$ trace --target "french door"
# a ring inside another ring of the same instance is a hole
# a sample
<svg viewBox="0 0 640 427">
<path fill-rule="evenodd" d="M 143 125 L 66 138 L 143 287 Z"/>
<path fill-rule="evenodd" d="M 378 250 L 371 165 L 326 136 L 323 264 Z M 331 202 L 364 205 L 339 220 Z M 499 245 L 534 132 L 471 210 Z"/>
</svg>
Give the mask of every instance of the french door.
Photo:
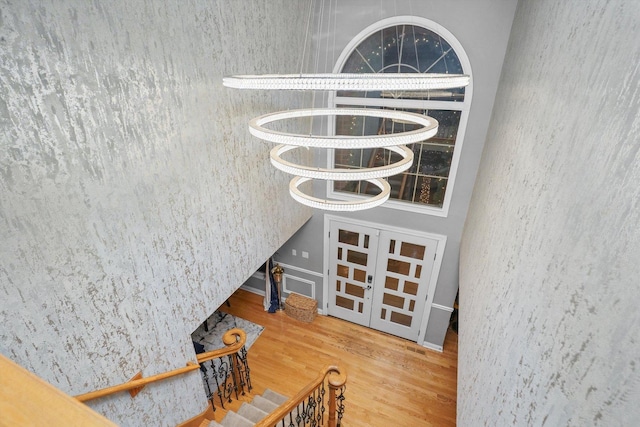
<svg viewBox="0 0 640 427">
<path fill-rule="evenodd" d="M 433 271 L 439 240 L 407 231 L 387 230 L 331 219 L 329 229 L 329 274 L 328 314 L 362 325 L 415 341 L 419 339 L 419 333 L 430 287 L 434 289 Z"/>
<path fill-rule="evenodd" d="M 378 230 L 352 224 L 348 224 L 332 221 L 330 229 L 330 258 L 329 281 L 330 285 L 329 314 L 364 326 L 369 326 L 372 301 L 373 278 L 375 273 L 378 235 Z"/>
</svg>

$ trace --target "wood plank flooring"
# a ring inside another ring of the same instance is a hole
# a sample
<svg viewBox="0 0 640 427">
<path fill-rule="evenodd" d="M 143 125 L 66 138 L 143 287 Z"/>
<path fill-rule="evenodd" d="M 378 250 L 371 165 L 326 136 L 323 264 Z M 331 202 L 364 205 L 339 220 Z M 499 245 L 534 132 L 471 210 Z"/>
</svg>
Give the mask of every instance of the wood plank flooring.
<svg viewBox="0 0 640 427">
<path fill-rule="evenodd" d="M 291 318 L 283 312 L 269 314 L 262 309 L 262 297 L 240 289 L 230 299 L 230 307 L 223 305 L 220 309 L 264 326 L 265 330 L 249 350 L 248 358 L 255 395 L 268 388 L 290 397 L 316 376 L 321 367 L 328 364 L 336 364 L 347 372 L 346 407 L 342 425 L 347 427 L 368 426 L 393 427 L 452 426 L 456 423 L 457 335 L 448 330 L 443 353 L 432 351 L 409 341 L 331 317 L 318 315 L 312 323 L 304 323 Z"/>
</svg>

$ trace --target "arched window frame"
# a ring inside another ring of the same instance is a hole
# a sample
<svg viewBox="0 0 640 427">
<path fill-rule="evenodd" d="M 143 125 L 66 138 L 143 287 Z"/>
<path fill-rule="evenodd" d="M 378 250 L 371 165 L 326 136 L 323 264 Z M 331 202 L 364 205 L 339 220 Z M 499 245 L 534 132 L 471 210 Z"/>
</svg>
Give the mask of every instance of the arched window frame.
<svg viewBox="0 0 640 427">
<path fill-rule="evenodd" d="M 355 97 L 339 97 L 336 92 L 331 92 L 328 99 L 330 108 L 339 105 L 382 106 L 393 108 L 411 108 L 433 110 L 455 110 L 461 113 L 448 179 L 447 187 L 444 198 L 442 207 L 438 207 L 427 205 L 390 199 L 381 206 L 383 207 L 408 211 L 442 217 L 448 216 L 468 121 L 468 116 L 471 104 L 473 92 L 473 77 L 465 90 L 464 102 L 424 100 L 398 99 L 378 99 Z M 340 73 L 345 65 L 346 61 L 358 46 L 371 35 L 386 28 L 399 25 L 412 25 L 422 27 L 435 33 L 447 41 L 454 50 L 460 61 L 464 73 L 472 77 L 471 64 L 462 46 L 455 36 L 441 25 L 428 19 L 414 16 L 399 16 L 385 19 L 377 22 L 364 29 L 344 48 L 333 69 L 333 73 Z M 327 182 L 327 193 L 328 197 L 340 200 L 351 200 L 365 197 L 343 192 L 334 191 L 333 182 Z M 335 156 L 334 150 L 328 150 L 327 164 L 333 167 Z M 335 122 L 329 121 L 328 126 L 328 134 L 335 134 Z"/>
</svg>

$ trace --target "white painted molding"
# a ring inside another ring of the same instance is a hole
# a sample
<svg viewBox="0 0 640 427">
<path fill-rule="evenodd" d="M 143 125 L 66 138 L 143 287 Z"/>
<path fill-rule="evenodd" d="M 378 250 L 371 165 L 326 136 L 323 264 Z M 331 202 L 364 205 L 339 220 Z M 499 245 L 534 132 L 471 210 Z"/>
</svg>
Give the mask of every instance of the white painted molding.
<svg viewBox="0 0 640 427">
<path fill-rule="evenodd" d="M 249 286 L 245 286 L 244 284 L 240 286 L 240 289 L 242 289 L 248 292 L 255 293 L 253 294 L 261 295 L 263 298 L 265 295 L 265 291 L 260 289 L 254 288 Z"/>
<path fill-rule="evenodd" d="M 438 309 L 452 313 L 455 310 L 451 307 L 449 307 L 434 303 L 432 304 L 432 308 L 434 308 Z"/>
<path fill-rule="evenodd" d="M 306 297 L 309 297 L 316 300 L 316 282 L 295 276 L 284 273 L 282 281 L 282 288 L 283 292 L 291 293 L 292 292 L 296 293 L 290 290 L 287 286 L 287 278 L 292 279 L 310 286 L 310 295 L 306 295 L 302 294 Z"/>
<path fill-rule="evenodd" d="M 329 225 L 330 221 L 337 221 L 345 223 L 354 224 L 370 228 L 418 236 L 435 240 L 439 243 L 446 243 L 447 236 L 439 234 L 423 231 L 405 228 L 384 224 L 335 215 L 325 214 L 324 218 L 325 222 L 325 239 L 328 239 Z M 436 252 L 440 253 L 440 246 Z"/>
<path fill-rule="evenodd" d="M 427 342 L 425 342 L 421 345 L 424 347 L 428 349 L 436 351 L 442 353 L 443 351 L 443 346 L 442 346 Z"/>
<path fill-rule="evenodd" d="M 277 262 L 279 265 L 285 269 L 285 271 L 288 269 L 293 270 L 307 274 L 318 277 L 323 277 L 323 274 L 321 273 L 306 269 L 292 265 L 286 264 L 281 262 Z"/>
<path fill-rule="evenodd" d="M 258 289 L 251 287 L 243 285 L 241 285 L 240 289 L 242 289 L 248 292 L 250 292 L 261 296 L 264 297 L 265 293 L 263 290 Z M 319 315 L 325 315 L 325 312 L 319 307 L 317 311 Z M 284 302 L 284 299 L 281 301 Z"/>
<path fill-rule="evenodd" d="M 264 281 L 265 279 L 265 273 L 259 270 L 255 272 L 254 272 L 251 277 L 256 279 Z"/>
</svg>

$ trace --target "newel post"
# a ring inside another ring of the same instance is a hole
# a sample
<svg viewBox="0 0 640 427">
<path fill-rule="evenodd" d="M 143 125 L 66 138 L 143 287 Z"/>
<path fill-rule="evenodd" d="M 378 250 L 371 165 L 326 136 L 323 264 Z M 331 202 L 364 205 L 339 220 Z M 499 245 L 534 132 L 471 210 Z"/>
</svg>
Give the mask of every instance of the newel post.
<svg viewBox="0 0 640 427">
<path fill-rule="evenodd" d="M 338 427 L 342 418 L 344 407 L 343 403 L 344 397 L 343 393 L 346 381 L 346 375 L 339 372 L 339 371 L 335 371 L 328 376 L 329 395 L 329 403 L 328 426 L 331 427 Z"/>
</svg>

